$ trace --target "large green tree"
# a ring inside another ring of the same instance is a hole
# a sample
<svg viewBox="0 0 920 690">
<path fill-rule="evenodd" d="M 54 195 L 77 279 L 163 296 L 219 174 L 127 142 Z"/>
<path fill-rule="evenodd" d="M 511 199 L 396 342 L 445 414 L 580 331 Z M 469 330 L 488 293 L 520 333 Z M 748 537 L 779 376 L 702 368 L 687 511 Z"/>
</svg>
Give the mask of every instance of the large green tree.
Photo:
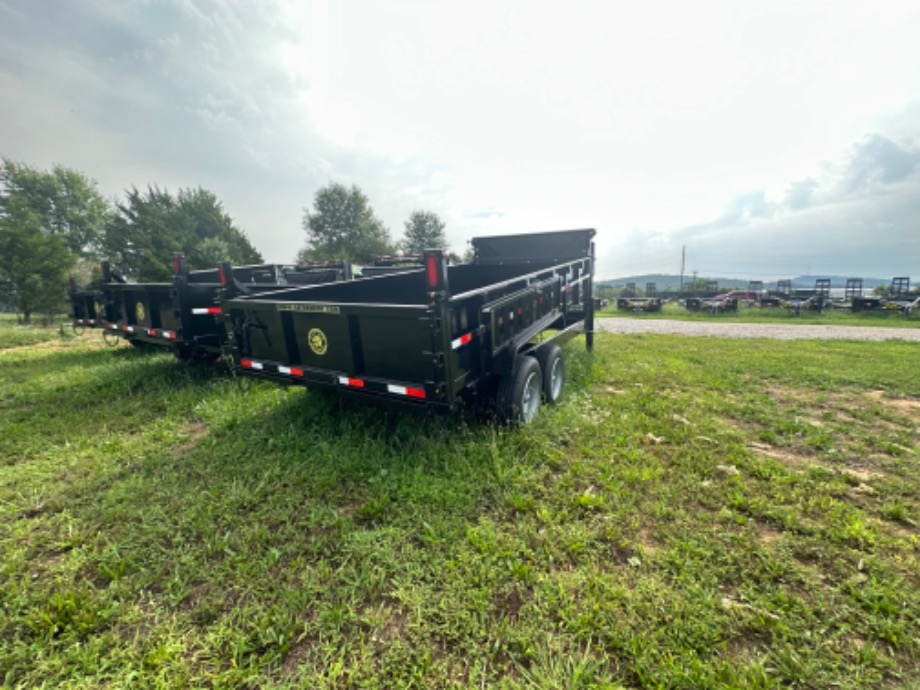
<svg viewBox="0 0 920 690">
<path fill-rule="evenodd" d="M 103 245 L 106 256 L 128 276 L 141 280 L 156 281 L 170 279 L 172 272 L 172 257 L 179 252 L 184 253 L 189 270 L 213 267 L 217 261 L 226 260 L 236 264 L 262 263 L 262 257 L 249 241 L 244 232 L 235 227 L 232 220 L 214 194 L 204 189 L 180 189 L 176 196 L 156 186 L 150 186 L 145 193 L 133 187 L 127 191 L 125 200 L 117 204 L 117 211 L 107 228 Z"/>
<path fill-rule="evenodd" d="M 299 259 L 310 261 L 315 260 L 346 259 L 361 264 L 371 263 L 375 256 L 394 253 L 395 249 L 388 230 L 374 213 L 365 194 L 356 185 L 350 188 L 338 183 L 331 183 L 315 192 L 313 210 L 304 209 L 303 227 L 307 235 L 307 245 L 299 254 Z"/>
<path fill-rule="evenodd" d="M 10 199 L 14 199 L 17 206 L 29 213 L 47 235 L 61 237 L 69 250 L 77 256 L 90 259 L 96 259 L 99 242 L 112 212 L 111 204 L 98 192 L 95 182 L 80 172 L 58 165 L 49 172 L 39 170 L 28 165 L 3 158 L 0 168 L 0 204 L 8 204 Z"/>
<path fill-rule="evenodd" d="M 63 311 L 67 274 L 75 262 L 75 258 L 62 235 L 49 235 L 43 227 L 42 219 L 24 204 L 19 204 L 16 199 L 4 199 L 0 211 L 0 302 L 13 306 L 22 314 L 23 321 L 29 323 L 34 313 L 54 314 Z"/>
<path fill-rule="evenodd" d="M 441 248 L 447 248 L 447 242 L 444 230 L 446 225 L 436 213 L 422 210 L 413 211 L 405 225 L 405 233 L 400 245 L 405 252 L 413 254 L 421 253 L 424 249 Z"/>
</svg>

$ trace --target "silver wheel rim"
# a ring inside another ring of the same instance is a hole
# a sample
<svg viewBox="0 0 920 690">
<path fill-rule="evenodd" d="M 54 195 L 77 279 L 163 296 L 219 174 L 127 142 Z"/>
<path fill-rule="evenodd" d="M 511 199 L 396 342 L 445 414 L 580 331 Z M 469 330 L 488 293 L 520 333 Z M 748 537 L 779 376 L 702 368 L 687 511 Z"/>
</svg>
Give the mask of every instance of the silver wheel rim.
<svg viewBox="0 0 920 690">
<path fill-rule="evenodd" d="M 525 383 L 521 402 L 522 420 L 529 423 L 536 415 L 539 406 L 540 390 L 540 382 L 536 372 L 531 372 L 528 377 Z"/>
<path fill-rule="evenodd" d="M 556 357 L 552 364 L 551 372 L 550 389 L 552 397 L 552 401 L 558 399 L 561 393 L 563 382 L 563 374 L 560 365 L 562 361 L 560 357 Z"/>
</svg>

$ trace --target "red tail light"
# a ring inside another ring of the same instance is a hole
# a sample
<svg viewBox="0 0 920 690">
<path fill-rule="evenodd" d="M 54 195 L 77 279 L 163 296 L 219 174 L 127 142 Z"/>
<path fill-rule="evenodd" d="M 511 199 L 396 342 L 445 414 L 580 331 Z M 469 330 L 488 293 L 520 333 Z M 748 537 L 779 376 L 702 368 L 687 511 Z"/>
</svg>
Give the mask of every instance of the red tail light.
<svg viewBox="0 0 920 690">
<path fill-rule="evenodd" d="M 438 277 L 438 257 L 430 253 L 426 258 L 426 268 L 428 285 L 431 287 L 437 287 L 439 282 Z"/>
<path fill-rule="evenodd" d="M 226 287 L 227 282 L 225 273 L 222 266 L 218 266 L 218 271 L 219 281 L 222 287 Z"/>
</svg>

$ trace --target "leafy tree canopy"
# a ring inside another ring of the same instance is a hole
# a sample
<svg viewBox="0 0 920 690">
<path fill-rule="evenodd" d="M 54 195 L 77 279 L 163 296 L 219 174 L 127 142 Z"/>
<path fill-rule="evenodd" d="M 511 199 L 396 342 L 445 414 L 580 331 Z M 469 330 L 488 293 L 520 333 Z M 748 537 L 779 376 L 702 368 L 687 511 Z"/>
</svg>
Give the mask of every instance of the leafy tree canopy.
<svg viewBox="0 0 920 690">
<path fill-rule="evenodd" d="M 422 210 L 415 210 L 405 222 L 405 235 L 400 245 L 404 252 L 416 255 L 426 249 L 439 248 L 446 248 L 447 242 L 444 230 L 445 224 L 436 213 Z"/>
<path fill-rule="evenodd" d="M 0 301 L 13 306 L 23 315 L 23 320 L 28 324 L 33 313 L 55 314 L 63 310 L 67 274 L 75 260 L 63 236 L 48 234 L 43 226 L 41 217 L 29 209 L 26 203 L 21 204 L 5 199 L 0 216 Z"/>
<path fill-rule="evenodd" d="M 375 256 L 395 253 L 395 249 L 388 230 L 374 213 L 365 194 L 356 185 L 350 188 L 338 183 L 331 183 L 315 192 L 313 210 L 305 209 L 303 223 L 307 238 L 306 247 L 299 253 L 299 259 L 307 261 L 320 260 L 345 259 L 361 264 L 371 263 Z"/>
<path fill-rule="evenodd" d="M 232 220 L 214 194 L 204 189 L 180 189 L 176 196 L 156 186 L 150 186 L 145 193 L 133 187 L 126 191 L 126 200 L 118 203 L 116 212 L 106 231 L 104 245 L 106 256 L 127 275 L 140 280 L 156 281 L 169 280 L 172 274 L 172 259 L 175 253 L 184 253 L 189 270 L 213 267 L 221 259 L 238 265 L 262 263 L 262 257 L 249 241 L 244 232 L 235 227 Z"/>
<path fill-rule="evenodd" d="M 59 165 L 47 172 L 4 158 L 0 167 L 0 213 L 6 213 L 6 207 L 13 204 L 30 213 L 45 234 L 62 238 L 66 247 L 76 255 L 87 258 L 95 258 L 99 242 L 112 212 L 111 204 L 98 192 L 95 182 L 80 172 Z"/>
</svg>

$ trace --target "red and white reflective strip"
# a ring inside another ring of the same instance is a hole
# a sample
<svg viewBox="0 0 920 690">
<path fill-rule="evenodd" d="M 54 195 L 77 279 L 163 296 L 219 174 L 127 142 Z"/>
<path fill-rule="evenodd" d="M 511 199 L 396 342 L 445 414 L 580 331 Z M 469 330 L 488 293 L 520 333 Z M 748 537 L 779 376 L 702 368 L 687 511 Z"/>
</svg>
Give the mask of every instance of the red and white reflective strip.
<svg viewBox="0 0 920 690">
<path fill-rule="evenodd" d="M 129 333 L 134 333 L 134 327 L 132 326 L 126 326 L 125 325 L 124 330 Z"/>
<path fill-rule="evenodd" d="M 166 331 L 164 330 L 159 332 L 155 329 L 148 329 L 147 334 L 152 337 L 154 337 L 158 335 L 164 338 L 169 339 L 177 339 L 177 333 L 173 331 Z"/>
<path fill-rule="evenodd" d="M 255 361 L 247 359 L 243 359 L 239 362 L 243 368 L 247 368 L 255 370 L 263 370 L 264 367 L 262 363 Z"/>
<path fill-rule="evenodd" d="M 472 331 L 452 341 L 452 349 L 457 349 L 467 344 L 472 341 L 473 335 Z"/>
<path fill-rule="evenodd" d="M 119 328 L 120 327 L 116 324 L 109 324 L 108 327 L 111 330 L 116 330 L 116 332 Z"/>
<path fill-rule="evenodd" d="M 209 307 L 207 308 L 193 308 L 191 311 L 193 315 L 221 314 L 222 312 L 221 307 Z"/>
<path fill-rule="evenodd" d="M 339 383 L 346 386 L 358 388 L 365 388 L 365 382 L 361 379 L 352 378 L 348 377 L 339 377 Z"/>
<path fill-rule="evenodd" d="M 279 373 L 285 374 L 293 376 L 303 377 L 304 373 L 302 369 L 291 367 L 282 366 L 278 365 L 277 369 Z"/>
<path fill-rule="evenodd" d="M 425 398 L 425 389 L 388 384 L 387 387 L 388 392 L 415 398 Z"/>
</svg>

